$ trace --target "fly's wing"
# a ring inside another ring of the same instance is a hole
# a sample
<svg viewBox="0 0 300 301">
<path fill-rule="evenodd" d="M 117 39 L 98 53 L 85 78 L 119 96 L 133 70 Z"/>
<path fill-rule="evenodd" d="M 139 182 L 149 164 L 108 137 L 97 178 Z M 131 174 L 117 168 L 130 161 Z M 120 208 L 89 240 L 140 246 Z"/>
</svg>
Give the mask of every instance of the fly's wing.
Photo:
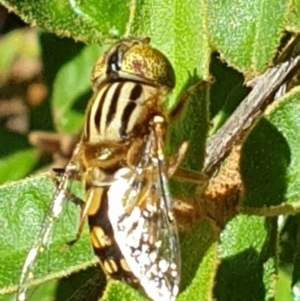
<svg viewBox="0 0 300 301">
<path fill-rule="evenodd" d="M 55 193 L 50 207 L 45 217 L 41 228 L 26 258 L 23 266 L 20 278 L 17 295 L 17 301 L 22 301 L 26 300 L 26 292 L 27 290 L 26 283 L 31 277 L 31 273 L 32 267 L 39 253 L 43 251 L 48 243 L 50 234 L 52 230 L 54 222 L 59 216 L 62 210 L 62 206 L 65 199 L 66 199 L 70 182 L 78 171 L 76 169 L 76 164 L 73 162 L 76 161 L 80 151 L 80 144 L 78 144 L 74 150 L 72 158 L 68 164 L 63 172 Z"/>
<path fill-rule="evenodd" d="M 142 153 L 140 162 L 134 170 L 127 168 L 120 169 L 115 176 L 116 180 L 110 187 L 108 193 L 108 199 L 109 207 L 108 212 L 109 218 L 113 228 L 115 238 L 123 255 L 134 275 L 138 278 L 140 283 L 144 290 L 150 298 L 156 301 L 171 301 L 175 299 L 179 289 L 178 287 L 180 279 L 180 253 L 178 236 L 176 223 L 172 213 L 172 204 L 167 186 L 166 168 L 162 151 L 162 141 L 158 141 L 149 137 L 148 141 L 145 148 Z"/>
</svg>

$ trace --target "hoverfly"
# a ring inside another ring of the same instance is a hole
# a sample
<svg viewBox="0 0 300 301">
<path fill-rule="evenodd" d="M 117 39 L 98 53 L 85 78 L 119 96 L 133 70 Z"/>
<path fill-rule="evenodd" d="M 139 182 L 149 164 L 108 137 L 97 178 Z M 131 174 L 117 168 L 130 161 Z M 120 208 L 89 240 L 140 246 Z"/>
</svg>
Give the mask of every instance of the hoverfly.
<svg viewBox="0 0 300 301">
<path fill-rule="evenodd" d="M 175 300 L 179 290 L 180 274 L 180 252 L 176 222 L 172 210 L 172 203 L 167 185 L 168 180 L 176 171 L 187 149 L 187 143 L 183 143 L 179 150 L 171 160 L 167 161 L 164 156 L 164 147 L 167 118 L 165 111 L 165 99 L 175 86 L 175 73 L 168 59 L 160 52 L 150 46 L 150 38 L 143 39 L 124 39 L 115 44 L 99 58 L 92 73 L 92 83 L 94 94 L 88 105 L 81 139 L 75 148 L 72 157 L 63 172 L 50 209 L 42 228 L 26 259 L 22 272 L 17 300 L 25 300 L 26 282 L 30 274 L 30 269 L 37 255 L 47 242 L 53 225 L 53 220 L 58 217 L 62 209 L 62 203 L 66 197 L 69 180 L 78 180 L 83 182 L 85 189 L 85 200 L 81 210 L 80 223 L 76 240 L 80 237 L 85 221 L 88 220 L 90 236 L 94 251 L 104 271 L 109 277 L 121 280 L 131 284 L 138 284 L 150 299 L 157 301 Z"/>
</svg>

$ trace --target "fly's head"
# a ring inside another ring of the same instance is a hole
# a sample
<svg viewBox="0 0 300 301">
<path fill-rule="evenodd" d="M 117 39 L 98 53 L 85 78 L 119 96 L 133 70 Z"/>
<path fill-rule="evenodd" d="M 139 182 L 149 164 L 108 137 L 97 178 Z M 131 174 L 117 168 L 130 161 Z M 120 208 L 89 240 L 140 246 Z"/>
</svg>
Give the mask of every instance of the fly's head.
<svg viewBox="0 0 300 301">
<path fill-rule="evenodd" d="M 150 38 L 137 39 L 135 38 L 128 38 L 120 41 L 107 50 L 98 60 L 93 70 L 91 79 L 94 91 L 104 82 L 115 80 L 131 80 L 140 82 L 163 88 L 168 92 L 174 88 L 175 84 L 175 72 L 169 60 L 161 52 L 150 45 Z"/>
</svg>

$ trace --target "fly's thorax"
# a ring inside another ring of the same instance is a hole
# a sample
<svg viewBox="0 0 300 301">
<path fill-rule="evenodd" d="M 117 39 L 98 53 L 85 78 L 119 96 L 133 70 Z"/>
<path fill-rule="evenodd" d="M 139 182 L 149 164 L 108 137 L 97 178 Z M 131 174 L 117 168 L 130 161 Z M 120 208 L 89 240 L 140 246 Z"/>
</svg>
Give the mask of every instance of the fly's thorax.
<svg viewBox="0 0 300 301">
<path fill-rule="evenodd" d="M 151 118 L 158 113 L 163 115 L 164 107 L 164 102 L 167 92 L 164 88 L 134 81 L 129 81 L 120 80 L 110 83 L 103 83 L 96 92 L 87 110 L 83 135 L 82 137 L 83 141 L 90 144 L 127 142 L 128 140 L 145 134 L 148 130 L 148 125 Z"/>
</svg>

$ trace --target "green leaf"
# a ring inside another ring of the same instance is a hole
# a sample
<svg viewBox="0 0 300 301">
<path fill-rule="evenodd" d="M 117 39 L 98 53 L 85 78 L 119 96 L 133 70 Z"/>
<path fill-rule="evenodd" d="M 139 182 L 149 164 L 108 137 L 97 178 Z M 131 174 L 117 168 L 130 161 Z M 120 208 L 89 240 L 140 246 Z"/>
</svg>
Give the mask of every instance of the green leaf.
<svg viewBox="0 0 300 301">
<path fill-rule="evenodd" d="M 26 37 L 26 33 L 22 30 L 15 30 L 1 38 L 0 43 L 0 88 L 5 81 L 6 81 L 12 66 L 16 58 L 20 56 L 26 56 L 33 58 L 37 57 L 38 52 L 37 43 L 31 43 L 33 44 L 28 43 L 28 37 Z M 24 43 L 27 43 L 28 47 L 24 47 Z"/>
<path fill-rule="evenodd" d="M 0 138 L 1 142 L 0 147 L 0 183 L 3 183 L 7 181 L 17 180 L 25 176 L 32 171 L 36 164 L 39 158 L 39 152 L 28 145 L 27 138 L 19 134 L 8 132 L 1 130 L 0 133 Z"/>
<path fill-rule="evenodd" d="M 84 46 L 82 43 L 74 43 L 73 39 L 62 38 L 64 39 L 59 38 L 53 34 L 41 32 L 39 30 L 39 40 L 41 51 L 41 59 L 43 67 L 43 78 L 49 91 L 47 98 L 38 106 L 31 109 L 30 114 L 30 130 L 47 131 L 55 131 L 55 126 L 52 117 L 55 113 L 52 110 L 52 101 L 53 87 L 56 76 L 62 66 L 71 60 L 81 51 Z"/>
<path fill-rule="evenodd" d="M 300 296 L 299 297 L 300 279 L 300 274 L 299 270 L 300 264 L 300 232 L 299 213 L 298 215 L 291 217 L 289 221 L 290 227 L 286 227 L 286 231 L 287 230 L 291 231 L 288 233 L 288 231 L 282 232 L 285 237 L 288 243 L 292 244 L 293 242 L 292 247 L 296 248 L 292 251 L 295 251 L 293 252 L 288 253 L 293 255 L 289 260 L 290 264 L 291 262 L 293 263 L 292 280 L 290 284 L 291 286 L 293 296 L 293 300 L 299 300 Z M 290 234 L 290 237 L 286 235 Z M 291 228 L 291 224 L 293 224 L 292 226 Z"/>
<path fill-rule="evenodd" d="M 100 301 L 129 301 L 127 300 L 136 301 L 146 301 L 147 299 L 138 292 L 122 282 L 116 281 L 110 280 L 112 281 L 109 281 L 103 296 Z"/>
<path fill-rule="evenodd" d="M 134 36 L 150 36 L 153 46 L 158 48 L 168 57 L 176 71 L 176 87 L 173 93 L 173 97 L 170 101 L 169 108 L 174 107 L 178 98 L 188 87 L 202 79 L 206 79 L 208 75 L 210 52 L 208 41 L 205 14 L 205 1 L 200 1 L 192 0 L 187 4 L 180 1 L 164 1 L 163 6 L 161 1 L 156 0 L 154 1 L 137 1 L 136 10 L 132 24 L 130 33 Z"/>
<path fill-rule="evenodd" d="M 12 154 L 0 160 L 0 168 L 1 172 L 0 177 L 0 183 L 3 183 L 7 181 L 11 181 L 20 179 L 27 175 L 30 171 L 31 172 L 37 161 L 39 157 L 38 151 L 34 149 L 25 149 L 27 150 L 22 150 Z"/>
<path fill-rule="evenodd" d="M 210 121 L 212 127 L 210 128 L 209 135 L 211 135 L 217 131 L 225 122 L 248 93 L 249 89 L 243 86 L 244 79 L 243 75 L 227 65 L 221 62 L 217 54 L 213 53 L 211 60 L 210 69 L 212 75 L 216 82 L 211 87 L 209 103 Z"/>
<path fill-rule="evenodd" d="M 299 0 L 295 0 L 290 2 L 290 12 L 289 17 L 288 30 L 295 32 L 299 32 L 300 28 L 300 17 L 299 19 L 300 11 L 300 2 Z"/>
<path fill-rule="evenodd" d="M 64 132 L 73 134 L 77 134 L 81 130 L 83 123 L 83 114 L 84 112 L 76 110 L 75 106 L 83 97 L 84 107 L 86 107 L 89 99 L 87 94 L 91 94 L 91 85 L 89 80 L 92 68 L 100 54 L 99 46 L 93 45 L 83 48 L 81 52 L 70 61 L 61 67 L 55 79 L 53 89 L 52 108 L 54 115 L 54 122 L 59 132 Z"/>
<path fill-rule="evenodd" d="M 290 278 L 287 274 L 282 271 L 280 271 L 279 274 L 278 284 L 276 292 L 276 296 L 275 301 L 293 301 L 290 291 Z"/>
<path fill-rule="evenodd" d="M 218 232 L 210 220 L 204 220 L 197 223 L 186 233 L 181 236 L 182 258 L 182 272 L 181 287 L 183 291 L 178 298 L 179 301 L 201 300 L 209 300 L 211 296 L 213 285 L 214 287 L 214 280 L 216 269 L 218 265 L 217 247 Z"/>
<path fill-rule="evenodd" d="M 273 57 L 279 44 L 289 11 L 290 2 L 286 1 L 268 0 L 264 1 L 256 0 L 252 1 L 242 0 L 227 1 L 211 0 L 208 3 L 208 20 L 211 43 L 215 50 L 219 51 L 230 65 L 247 74 L 256 74 L 261 72 L 266 69 Z"/>
<path fill-rule="evenodd" d="M 50 32 L 53 32 L 60 36 L 68 37 L 72 36 L 73 38 L 84 42 L 95 43 L 103 42 L 105 38 L 110 37 L 120 36 L 124 35 L 126 28 L 126 24 L 129 19 L 131 5 L 131 1 L 108 1 L 84 0 L 86 1 L 74 0 L 65 1 L 63 0 L 54 0 L 50 1 L 40 0 L 1 0 L 0 2 L 10 10 L 22 17 L 25 22 L 37 25 L 46 29 Z"/>
<path fill-rule="evenodd" d="M 6 267 L 0 274 L 0 294 L 11 292 L 15 289 L 18 283 L 24 259 L 34 240 L 42 224 L 43 218 L 48 210 L 53 194 L 53 184 L 49 180 L 49 176 L 39 176 L 22 181 L 2 186 L 0 190 L 0 196 L 2 207 L 0 215 L 1 224 L 3 225 L 0 235 L 0 253 L 1 265 Z M 29 285 L 35 285 L 50 279 L 66 276 L 76 270 L 85 268 L 95 262 L 91 249 L 87 231 L 86 230 L 78 242 L 66 251 L 66 243 L 75 238 L 78 221 L 78 213 L 79 209 L 69 202 L 64 202 L 65 209 L 60 219 L 55 225 L 52 239 L 49 243 L 49 248 L 39 256 L 36 265 L 32 271 L 34 278 Z"/>
<path fill-rule="evenodd" d="M 260 217 L 254 217 L 238 216 L 229 222 L 221 235 L 221 243 L 219 247 L 219 254 L 221 261 L 217 276 L 217 281 L 214 291 L 216 300 L 225 301 L 229 300 L 233 301 L 237 300 L 242 301 L 272 300 L 274 298 L 277 272 L 277 259 L 276 255 L 277 239 L 277 218 L 267 219 Z"/>
<path fill-rule="evenodd" d="M 202 66 L 209 64 L 208 58 L 211 47 L 220 52 L 232 66 L 249 74 L 258 73 L 264 70 L 271 61 L 279 43 L 283 30 L 287 27 L 297 28 L 299 1 L 278 1 L 274 0 L 262 1 L 257 0 L 250 2 L 246 0 L 224 1 L 212 0 L 208 2 L 191 0 L 187 3 L 180 1 L 150 1 L 101 1 L 89 0 L 85 1 L 75 0 L 64 1 L 58 0 L 46 1 L 40 0 L 36 1 L 28 0 L 19 1 L 15 0 L 1 0 L 1 3 L 21 16 L 26 22 L 37 25 L 61 36 L 71 36 L 77 40 L 92 43 L 103 43 L 112 37 L 133 36 L 143 36 L 147 35 L 153 37 L 155 46 L 159 45 L 164 52 L 170 54 L 171 61 L 176 65 L 178 61 L 189 70 L 191 65 L 195 68 L 206 69 L 206 76 L 208 70 Z M 176 88 L 179 92 L 183 85 L 184 77 L 179 73 L 178 77 L 180 85 Z M 176 44 L 172 42 L 175 35 L 177 37 Z"/>
<path fill-rule="evenodd" d="M 244 205 L 251 207 L 259 207 L 279 205 L 286 202 L 290 203 L 299 202 L 300 192 L 299 188 L 300 182 L 300 156 L 299 152 L 300 138 L 299 134 L 300 124 L 300 114 L 298 109 L 300 100 L 300 89 L 296 88 L 275 103 L 268 113 L 255 127 L 248 137 L 243 146 L 241 162 L 241 169 L 245 191 Z"/>
</svg>

